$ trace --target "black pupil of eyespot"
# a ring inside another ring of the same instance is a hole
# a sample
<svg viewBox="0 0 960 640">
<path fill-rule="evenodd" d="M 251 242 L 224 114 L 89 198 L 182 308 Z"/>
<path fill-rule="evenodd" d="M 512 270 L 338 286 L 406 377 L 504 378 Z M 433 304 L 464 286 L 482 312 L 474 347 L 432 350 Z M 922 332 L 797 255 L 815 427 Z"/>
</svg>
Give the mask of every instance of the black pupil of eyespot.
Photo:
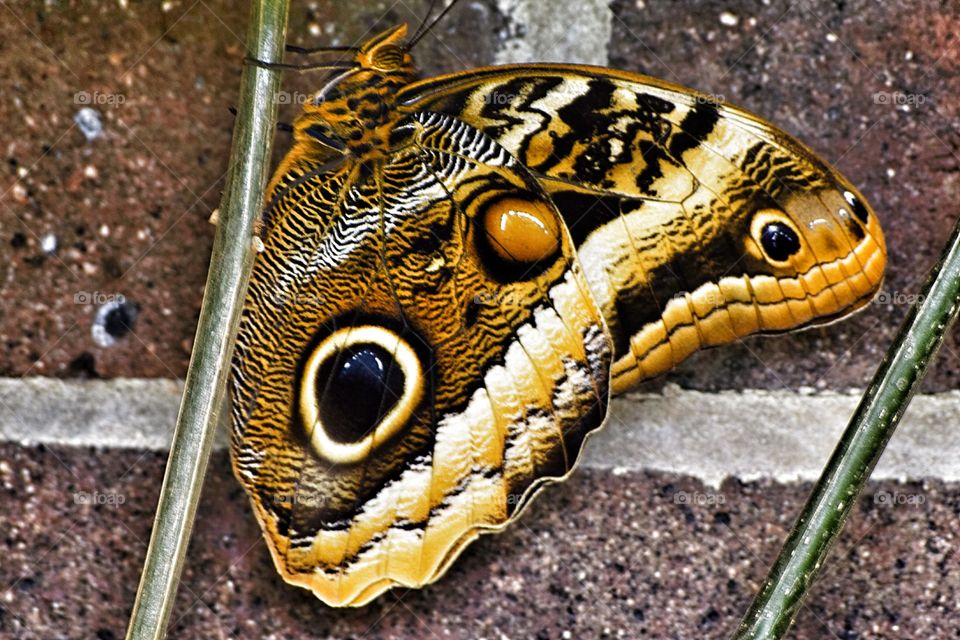
<svg viewBox="0 0 960 640">
<path fill-rule="evenodd" d="M 862 201 L 857 196 L 847 190 L 844 194 L 844 197 L 852 209 L 855 216 L 864 223 L 868 222 L 869 215 L 868 211 Z"/>
<path fill-rule="evenodd" d="M 321 366 L 315 382 L 321 422 L 329 438 L 340 443 L 351 443 L 360 441 L 370 433 L 401 398 L 405 382 L 402 369 L 389 352 L 375 344 L 352 345 L 327 359 Z"/>
<path fill-rule="evenodd" d="M 800 246 L 799 239 L 794 231 L 786 225 L 781 223 L 774 222 L 766 225 L 763 229 L 761 235 L 761 240 L 764 250 L 770 258 L 776 261 L 784 261 L 799 250 Z"/>
</svg>

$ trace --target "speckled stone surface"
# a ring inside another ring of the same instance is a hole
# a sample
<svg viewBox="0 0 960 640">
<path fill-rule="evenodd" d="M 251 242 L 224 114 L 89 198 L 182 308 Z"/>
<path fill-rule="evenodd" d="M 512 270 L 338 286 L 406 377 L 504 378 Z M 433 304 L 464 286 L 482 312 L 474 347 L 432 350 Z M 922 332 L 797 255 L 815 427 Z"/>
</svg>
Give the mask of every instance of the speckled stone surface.
<svg viewBox="0 0 960 640">
<path fill-rule="evenodd" d="M 68 377 L 184 377 L 202 296 L 214 228 L 207 221 L 219 202 L 226 170 L 244 47 L 248 3 L 221 0 L 140 4 L 101 0 L 93 2 L 11 2 L 0 7 L 0 154 L 0 301 L 0 376 L 45 375 Z M 418 24 L 429 2 L 417 0 L 386 7 L 374 2 L 292 2 L 289 42 L 340 44 L 403 21 Z M 493 8 L 471 2 L 422 41 L 420 47 L 432 73 L 492 61 L 494 34 L 464 41 L 455 34 L 480 20 L 495 31 L 502 22 Z M 139 308 L 133 330 L 111 347 L 99 347 L 90 332 L 98 308 L 122 296 Z M 317 89 L 318 76 L 291 74 L 279 98 L 282 118 L 291 119 L 308 93 Z M 101 133 L 91 141 L 74 119 L 82 109 L 94 109 Z M 459 41 L 456 57 L 447 47 Z"/>
<path fill-rule="evenodd" d="M 421 591 L 395 591 L 358 610 L 331 610 L 298 588 L 286 586 L 276 574 L 246 500 L 231 475 L 226 454 L 216 454 L 212 460 L 182 584 L 172 618 L 170 638 L 436 638 L 475 639 L 652 638 L 726 638 L 752 596 L 801 505 L 809 486 L 729 482 L 715 489 L 683 477 L 657 473 L 615 474 L 579 471 L 565 484 L 548 489 L 513 527 L 473 544 L 439 583 Z M 164 463 L 160 454 L 60 448 L 23 448 L 0 444 L 0 638 L 121 638 L 134 597 Z M 960 617 L 960 556 L 956 553 L 960 523 L 960 486 L 932 482 L 872 484 L 856 509 L 791 637 L 799 639 L 923 639 L 957 637 Z"/>
<path fill-rule="evenodd" d="M 0 92 L 1 147 L 5 156 L 0 213 L 0 296 L 5 302 L 0 324 L 0 375 L 183 377 L 188 359 L 213 231 L 206 219 L 217 204 L 225 170 L 243 44 L 246 6 L 221 0 L 140 5 L 113 2 L 47 3 L 36 1 L 4 5 L 0 31 L 0 65 L 4 70 L 4 91 Z M 695 357 L 667 379 L 697 389 L 863 386 L 949 233 L 960 197 L 960 54 L 958 5 L 927 0 L 910 3 L 812 0 L 787 4 L 748 0 L 673 2 L 652 0 L 612 2 L 610 65 L 666 78 L 748 107 L 793 133 L 840 167 L 866 194 L 883 217 L 892 258 L 882 301 L 848 322 L 778 339 L 756 339 Z M 499 42 L 523 35 L 491 2 L 462 2 L 418 47 L 418 60 L 426 75 L 493 62 Z M 289 40 L 307 44 L 344 44 L 403 19 L 417 25 L 427 3 L 330 2 L 294 3 Z M 121 294 L 138 307 L 134 330 L 109 348 L 96 345 L 90 332 L 98 305 Z M 960 349 L 955 331 L 927 384 L 927 391 L 953 388 L 960 379 Z M 317 81 L 316 76 L 287 74 L 281 115 L 288 120 Z M 103 133 L 89 142 L 73 120 L 83 106 L 99 111 Z"/>
</svg>

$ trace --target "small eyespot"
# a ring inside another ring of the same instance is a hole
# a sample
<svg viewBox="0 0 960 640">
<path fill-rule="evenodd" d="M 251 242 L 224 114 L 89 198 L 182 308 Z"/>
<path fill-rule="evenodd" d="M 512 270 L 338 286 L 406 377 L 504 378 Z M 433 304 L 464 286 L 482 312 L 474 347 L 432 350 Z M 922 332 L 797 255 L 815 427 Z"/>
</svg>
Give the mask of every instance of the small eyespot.
<svg viewBox="0 0 960 640">
<path fill-rule="evenodd" d="M 418 357 L 410 345 L 393 332 L 382 327 L 364 325 L 337 330 L 320 342 L 307 359 L 300 384 L 300 416 L 314 451 L 323 458 L 334 463 L 353 463 L 365 459 L 371 451 L 397 433 L 409 420 L 422 395 L 423 375 Z"/>
<path fill-rule="evenodd" d="M 776 222 L 770 222 L 763 227 L 760 237 L 760 242 L 766 255 L 773 261 L 782 262 L 786 261 L 800 249 L 800 243 L 796 232 L 784 223 Z"/>
<path fill-rule="evenodd" d="M 846 201 L 851 207 L 855 216 L 863 223 L 867 223 L 869 218 L 869 214 L 868 210 L 861 200 L 853 193 L 849 191 L 844 191 L 843 196 Z"/>
<path fill-rule="evenodd" d="M 486 205 L 479 215 L 478 243 L 489 267 L 501 274 L 511 274 L 506 280 L 522 279 L 536 276 L 552 263 L 561 246 L 561 228 L 555 212 L 548 204 L 535 197 L 518 197 L 514 196 L 498 199 Z"/>
</svg>

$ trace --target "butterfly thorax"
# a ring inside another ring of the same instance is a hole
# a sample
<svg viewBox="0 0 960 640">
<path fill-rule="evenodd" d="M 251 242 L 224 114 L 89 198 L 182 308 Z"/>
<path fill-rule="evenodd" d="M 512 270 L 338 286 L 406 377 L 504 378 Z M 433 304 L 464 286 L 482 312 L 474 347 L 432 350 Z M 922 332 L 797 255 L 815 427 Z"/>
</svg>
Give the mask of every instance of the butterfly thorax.
<svg viewBox="0 0 960 640">
<path fill-rule="evenodd" d="M 366 160 L 384 155 L 388 147 L 391 129 L 399 117 L 395 105 L 397 92 L 415 79 L 415 71 L 412 57 L 403 45 L 407 26 L 401 25 L 364 44 L 355 56 L 353 67 L 335 76 L 313 97 L 295 123 L 295 134 L 299 142 L 311 145 L 318 143 L 323 147 Z"/>
</svg>

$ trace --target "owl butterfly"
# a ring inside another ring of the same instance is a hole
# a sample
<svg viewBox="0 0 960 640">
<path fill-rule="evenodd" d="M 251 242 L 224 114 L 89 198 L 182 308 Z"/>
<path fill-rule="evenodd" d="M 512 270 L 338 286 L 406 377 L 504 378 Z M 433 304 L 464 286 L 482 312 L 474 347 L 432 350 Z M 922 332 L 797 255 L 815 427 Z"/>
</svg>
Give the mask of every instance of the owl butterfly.
<svg viewBox="0 0 960 640">
<path fill-rule="evenodd" d="M 478 534 L 501 529 L 518 515 L 543 485 L 569 475 L 589 434 L 603 425 L 609 397 L 673 367 L 696 350 L 756 333 L 775 333 L 836 319 L 867 304 L 881 285 L 885 262 L 884 240 L 875 215 L 853 186 L 800 143 L 752 114 L 646 76 L 587 66 L 538 64 L 490 67 L 417 82 L 404 25 L 368 39 L 307 103 L 293 125 L 294 143 L 270 183 L 262 225 L 263 250 L 255 260 L 234 359 L 232 458 L 235 473 L 251 498 L 275 564 L 286 581 L 309 589 L 330 606 L 359 606 L 394 586 L 416 587 L 435 581 Z"/>
</svg>

